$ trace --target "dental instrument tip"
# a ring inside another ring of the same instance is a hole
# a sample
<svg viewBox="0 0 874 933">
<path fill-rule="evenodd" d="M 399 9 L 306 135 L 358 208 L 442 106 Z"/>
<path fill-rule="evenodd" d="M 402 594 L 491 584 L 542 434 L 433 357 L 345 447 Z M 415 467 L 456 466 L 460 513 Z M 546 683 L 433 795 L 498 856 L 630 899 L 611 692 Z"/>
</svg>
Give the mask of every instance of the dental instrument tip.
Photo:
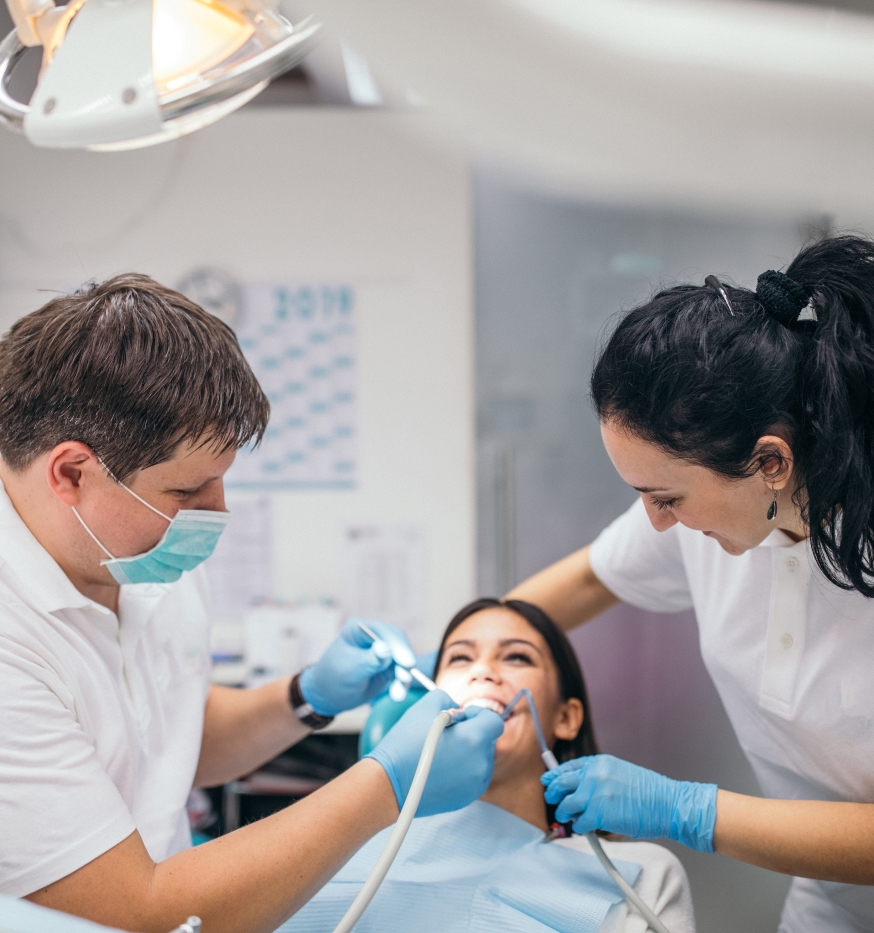
<svg viewBox="0 0 874 933">
<path fill-rule="evenodd" d="M 408 669 L 413 678 L 429 691 L 436 690 L 438 688 L 435 682 L 416 667 L 413 667 Z"/>
<path fill-rule="evenodd" d="M 401 668 L 406 671 L 424 687 L 429 691 L 438 689 L 436 683 L 429 677 L 416 667 L 408 667 L 395 661 L 396 666 Z M 362 621 L 358 621 L 359 628 L 369 637 L 375 642 L 380 638 L 371 628 Z"/>
</svg>

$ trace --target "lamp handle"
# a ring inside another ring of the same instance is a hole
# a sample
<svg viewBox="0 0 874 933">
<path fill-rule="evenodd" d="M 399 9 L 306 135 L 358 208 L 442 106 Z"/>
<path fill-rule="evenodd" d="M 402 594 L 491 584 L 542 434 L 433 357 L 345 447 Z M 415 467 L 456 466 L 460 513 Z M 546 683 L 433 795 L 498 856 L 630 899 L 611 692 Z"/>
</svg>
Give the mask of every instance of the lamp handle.
<svg viewBox="0 0 874 933">
<path fill-rule="evenodd" d="M 24 119 L 29 111 L 29 106 L 20 102 L 11 96 L 8 91 L 8 85 L 10 74 L 29 47 L 21 41 L 18 29 L 13 29 L 0 43 L 0 120 L 10 128 L 19 132 L 23 132 Z"/>
</svg>

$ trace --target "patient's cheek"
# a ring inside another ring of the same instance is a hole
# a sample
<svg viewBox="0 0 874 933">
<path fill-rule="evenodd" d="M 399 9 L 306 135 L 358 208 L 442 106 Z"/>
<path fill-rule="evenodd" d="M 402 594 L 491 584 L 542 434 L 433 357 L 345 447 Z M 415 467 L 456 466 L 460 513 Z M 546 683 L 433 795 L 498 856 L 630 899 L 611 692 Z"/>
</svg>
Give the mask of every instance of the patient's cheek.
<svg viewBox="0 0 874 933">
<path fill-rule="evenodd" d="M 438 673 L 434 681 L 440 689 L 445 691 L 452 698 L 463 702 L 462 691 L 463 682 L 461 678 L 445 673 Z"/>
<path fill-rule="evenodd" d="M 515 748 L 524 748 L 536 745 L 536 738 L 530 718 L 526 716 L 513 716 L 505 722 L 504 731 L 498 740 L 496 748 L 507 750 Z"/>
</svg>

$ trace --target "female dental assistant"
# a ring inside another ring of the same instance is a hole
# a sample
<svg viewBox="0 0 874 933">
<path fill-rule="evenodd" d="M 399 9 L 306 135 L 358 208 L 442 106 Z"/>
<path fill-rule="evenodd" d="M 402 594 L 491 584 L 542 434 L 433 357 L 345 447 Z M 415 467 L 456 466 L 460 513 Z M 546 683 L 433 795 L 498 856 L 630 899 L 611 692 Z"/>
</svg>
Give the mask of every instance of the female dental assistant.
<svg viewBox="0 0 874 933">
<path fill-rule="evenodd" d="M 212 933 L 259 933 L 273 930 L 308 899 L 369 837 L 394 821 L 408 790 L 426 733 L 439 710 L 453 705 L 446 694 L 436 690 L 410 711 L 373 753 L 319 791 L 279 813 L 192 850 L 184 805 L 192 784 L 211 786 L 245 774 L 345 710 L 376 696 L 391 680 L 395 657 L 412 654 L 401 632 L 378 623 L 376 644 L 350 622 L 312 669 L 252 691 L 209 687 L 208 610 L 199 563 L 209 555 L 226 520 L 222 479 L 238 448 L 263 435 L 270 407 L 229 328 L 177 293 L 144 276 L 126 275 L 58 298 L 18 321 L 0 342 L 0 887 L 1 892 L 127 930 L 167 932 L 195 913 Z M 502 720 L 492 711 L 480 711 L 442 735 L 419 813 L 434 813 L 467 806 L 488 787 Z"/>
<path fill-rule="evenodd" d="M 795 876 L 781 918 L 781 933 L 874 930 L 874 242 L 858 237 L 835 237 L 805 248 L 785 271 L 760 275 L 756 293 L 708 278 L 703 286 L 672 287 L 623 317 L 596 363 L 590 385 L 606 448 L 621 477 L 640 492 L 640 500 L 587 547 L 530 578 L 509 595 L 540 605 L 567 629 L 585 621 L 621 599 L 652 611 L 696 610 L 703 658 L 766 797 L 741 796 L 711 785 L 674 781 L 608 755 L 576 760 L 544 776 L 547 801 L 560 804 L 557 819 L 574 819 L 578 832 L 598 828 L 644 838 L 666 837 Z"/>
</svg>

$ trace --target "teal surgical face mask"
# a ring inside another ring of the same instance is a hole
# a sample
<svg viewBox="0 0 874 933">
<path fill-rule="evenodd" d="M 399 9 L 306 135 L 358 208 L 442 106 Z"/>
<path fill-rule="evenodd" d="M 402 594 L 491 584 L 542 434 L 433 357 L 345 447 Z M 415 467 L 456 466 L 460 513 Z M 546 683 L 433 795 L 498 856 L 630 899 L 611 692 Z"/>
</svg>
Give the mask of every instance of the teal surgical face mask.
<svg viewBox="0 0 874 933">
<path fill-rule="evenodd" d="M 134 556 L 118 558 L 113 556 L 94 534 L 73 506 L 73 512 L 90 536 L 109 558 L 100 563 L 106 567 L 119 584 L 142 583 L 168 583 L 178 581 L 183 571 L 192 570 L 211 555 L 230 517 L 228 512 L 201 510 L 181 510 L 172 518 L 165 515 L 123 484 L 118 484 L 138 500 L 169 523 L 169 527 L 159 542 L 150 550 Z"/>
</svg>

